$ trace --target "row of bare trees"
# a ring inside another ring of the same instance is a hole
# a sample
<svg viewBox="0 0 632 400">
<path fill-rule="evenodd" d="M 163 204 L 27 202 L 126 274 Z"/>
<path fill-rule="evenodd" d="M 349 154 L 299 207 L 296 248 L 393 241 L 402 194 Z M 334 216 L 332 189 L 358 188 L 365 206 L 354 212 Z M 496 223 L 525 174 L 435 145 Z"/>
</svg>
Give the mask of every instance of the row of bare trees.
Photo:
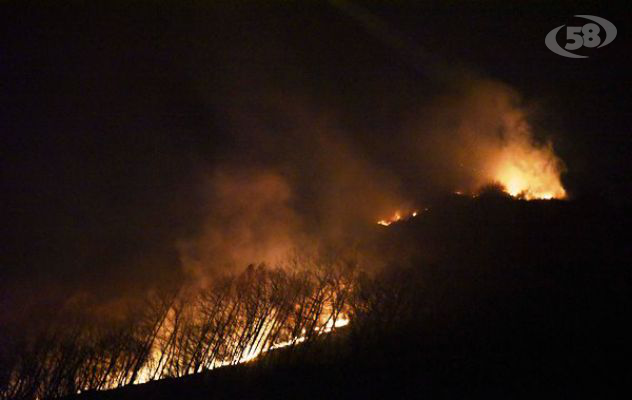
<svg viewBox="0 0 632 400">
<path fill-rule="evenodd" d="M 358 298 L 355 289 L 358 275 L 353 263 L 343 262 L 315 263 L 297 260 L 294 265 L 284 268 L 269 268 L 263 265 L 249 267 L 241 274 L 215 279 L 210 287 L 193 290 L 185 285 L 177 289 L 152 293 L 110 318 L 97 317 L 76 301 L 42 324 L 42 329 L 32 329 L 17 336 L 0 338 L 11 349 L 0 360 L 0 399 L 33 399 L 52 398 L 89 390 L 100 390 L 169 377 L 178 377 L 218 367 L 247 361 L 271 349 L 311 340 L 322 333 L 332 331 L 339 322 L 351 317 L 353 311 L 363 309 L 352 303 Z"/>
</svg>

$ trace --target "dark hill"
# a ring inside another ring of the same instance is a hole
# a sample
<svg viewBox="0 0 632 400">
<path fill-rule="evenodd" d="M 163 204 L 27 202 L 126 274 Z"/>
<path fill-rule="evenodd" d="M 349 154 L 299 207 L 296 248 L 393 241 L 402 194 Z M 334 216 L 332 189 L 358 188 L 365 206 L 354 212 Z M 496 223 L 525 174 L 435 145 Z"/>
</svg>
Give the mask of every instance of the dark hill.
<svg viewBox="0 0 632 400">
<path fill-rule="evenodd" d="M 174 399 L 381 398 L 531 398 L 536 397 L 573 398 L 580 395 L 598 399 L 613 396 L 618 388 L 632 379 L 629 363 L 630 331 L 627 327 L 631 298 L 630 250 L 625 237 L 628 211 L 596 201 L 518 201 L 493 194 L 476 198 L 448 196 L 417 218 L 379 230 L 378 251 L 407 254 L 404 260 L 381 272 L 378 279 L 359 289 L 377 300 L 348 327 L 329 337 L 286 351 L 277 351 L 251 364 L 210 371 L 194 376 L 151 383 L 108 392 L 82 394 L 80 399 Z"/>
</svg>

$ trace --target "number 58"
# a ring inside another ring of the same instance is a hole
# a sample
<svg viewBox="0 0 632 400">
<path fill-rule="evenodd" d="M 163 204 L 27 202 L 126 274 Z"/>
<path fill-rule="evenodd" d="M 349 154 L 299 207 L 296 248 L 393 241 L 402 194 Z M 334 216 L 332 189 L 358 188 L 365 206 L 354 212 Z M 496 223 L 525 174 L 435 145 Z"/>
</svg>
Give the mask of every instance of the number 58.
<svg viewBox="0 0 632 400">
<path fill-rule="evenodd" d="M 583 46 L 590 48 L 594 48 L 600 44 L 601 40 L 598 34 L 600 31 L 599 25 L 592 23 L 588 23 L 581 27 L 567 27 L 567 39 L 573 41 L 565 45 L 566 50 L 576 50 Z M 583 35 L 579 35 L 581 31 Z"/>
</svg>

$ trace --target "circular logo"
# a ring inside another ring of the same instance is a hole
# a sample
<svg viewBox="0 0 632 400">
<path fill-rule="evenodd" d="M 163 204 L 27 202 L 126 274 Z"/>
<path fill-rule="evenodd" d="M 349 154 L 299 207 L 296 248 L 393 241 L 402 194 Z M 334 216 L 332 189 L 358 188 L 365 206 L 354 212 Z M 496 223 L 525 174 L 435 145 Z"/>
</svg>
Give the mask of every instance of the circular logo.
<svg viewBox="0 0 632 400">
<path fill-rule="evenodd" d="M 614 24 L 603 18 L 589 15 L 575 15 L 575 17 L 587 19 L 594 22 L 589 22 L 582 26 L 566 26 L 566 36 L 567 42 L 562 49 L 557 40 L 558 33 L 565 25 L 560 26 L 550 31 L 545 38 L 545 44 L 550 50 L 559 55 L 570 58 L 587 58 L 588 56 L 572 53 L 571 51 L 579 49 L 583 47 L 590 48 L 600 48 L 612 42 L 615 38 L 617 34 L 617 30 Z M 602 30 L 605 32 L 605 39 L 599 35 Z"/>
</svg>

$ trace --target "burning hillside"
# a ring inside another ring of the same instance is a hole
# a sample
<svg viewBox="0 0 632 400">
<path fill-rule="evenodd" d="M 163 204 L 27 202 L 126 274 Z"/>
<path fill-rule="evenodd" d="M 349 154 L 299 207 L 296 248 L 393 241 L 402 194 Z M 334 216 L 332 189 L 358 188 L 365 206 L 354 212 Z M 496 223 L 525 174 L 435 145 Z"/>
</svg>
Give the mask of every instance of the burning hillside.
<svg viewBox="0 0 632 400">
<path fill-rule="evenodd" d="M 621 321 L 604 306 L 614 294 L 608 290 L 614 276 L 600 274 L 609 283 L 595 287 L 586 285 L 604 265 L 590 252 L 577 253 L 577 243 L 592 247 L 608 234 L 582 225 L 580 216 L 595 209 L 562 202 L 527 202 L 503 196 L 492 201 L 482 195 L 474 199 L 464 195 L 435 205 L 421 218 L 402 220 L 399 229 L 379 229 L 385 249 L 403 241 L 420 251 L 408 264 L 390 266 L 368 276 L 349 263 L 311 265 L 307 270 L 248 267 L 242 274 L 215 280 L 213 287 L 196 293 L 154 293 L 123 324 L 102 326 L 85 319 L 75 319 L 71 331 L 59 325 L 50 331 L 46 342 L 60 344 L 38 349 L 32 357 L 41 357 L 47 369 L 36 369 L 39 381 L 22 380 L 15 398 L 36 387 L 37 396 L 95 390 L 84 398 L 109 399 L 148 397 L 181 398 L 185 392 L 204 398 L 248 397 L 275 398 L 280 391 L 298 398 L 321 398 L 323 393 L 348 399 L 395 392 L 398 399 L 419 390 L 419 379 L 428 380 L 427 393 L 486 393 L 503 387 L 503 393 L 524 393 L 523 377 L 544 382 L 536 387 L 577 388 L 593 364 L 602 369 L 609 353 L 601 349 L 615 349 L 624 334 L 613 328 Z M 27 378 L 37 364 L 34 358 L 20 370 Z M 573 278 L 563 273 L 566 262 L 573 266 Z M 338 336 L 327 334 L 348 325 Z M 534 317 L 548 321 L 544 324 L 533 324 Z M 584 345 L 587 337 L 598 347 Z M 507 374 L 511 379 L 498 380 L 498 375 Z M 228 370 L 219 367 L 245 364 Z M 157 380 L 150 385 L 130 385 Z M 562 362 L 566 367 L 562 372 L 557 368 Z M 404 396 L 396 391 L 407 387 Z M 291 351 L 274 352 L 285 347 Z M 578 321 L 582 330 L 578 339 Z"/>
<path fill-rule="evenodd" d="M 300 268 L 285 269 L 251 266 L 237 276 L 218 278 L 206 289 L 193 292 L 186 288 L 151 293 L 138 304 L 127 304 L 128 310 L 112 316 L 97 316 L 88 299 L 77 299 L 59 312 L 58 316 L 39 332 L 34 332 L 21 343 L 15 343 L 17 362 L 8 372 L 2 391 L 3 398 L 54 398 L 78 392 L 110 389 L 172 377 L 180 377 L 224 366 L 248 362 L 269 351 L 308 342 L 348 324 L 353 302 L 353 285 L 356 273 L 353 265 L 310 263 L 302 263 Z"/>
<path fill-rule="evenodd" d="M 419 212 L 417 210 L 405 213 L 404 212 L 397 210 L 399 211 L 395 211 L 391 217 L 385 219 L 381 219 L 377 221 L 377 224 L 380 225 L 384 226 L 388 226 L 395 222 L 406 220 L 410 218 L 413 218 L 417 216 Z"/>
<path fill-rule="evenodd" d="M 588 46 L 625 25 L 624 14 L 600 6 L 598 21 L 611 21 L 607 32 L 565 6 L 462 3 L 331 0 L 322 2 L 122 2 L 116 6 L 94 2 L 1 2 L 3 110 L 1 142 L 0 319 L 0 400 L 42 400 L 82 394 L 87 398 L 132 393 L 138 398 L 172 400 L 169 394 L 133 392 L 135 386 L 169 388 L 171 383 L 209 380 L 210 393 L 191 391 L 175 398 L 344 398 L 338 390 L 357 398 L 464 398 L 421 393 L 429 385 L 475 391 L 486 367 L 501 398 L 542 397 L 527 390 L 544 382 L 579 382 L 565 371 L 588 367 L 581 350 L 593 351 L 602 328 L 618 354 L 630 335 L 616 338 L 622 328 L 602 322 L 626 320 L 616 314 L 631 292 L 623 241 L 612 232 L 626 225 L 630 162 L 627 69 L 617 72 L 617 40 L 604 48 Z M 558 42 L 581 23 L 582 61 L 551 53 L 546 32 L 558 32 Z M 591 354 L 597 372 L 607 376 L 605 358 Z M 525 389 L 517 396 L 501 391 L 504 383 Z M 255 387 L 268 379 L 276 384 L 265 394 Z M 554 388 L 545 394 L 575 398 Z M 442 380 L 446 370 L 461 378 Z"/>
<path fill-rule="evenodd" d="M 500 156 L 494 173 L 496 180 L 506 188 L 506 192 L 512 196 L 528 200 L 537 199 L 566 199 L 566 192 L 561 183 L 560 171 L 558 166 L 559 162 L 553 153 L 550 145 L 542 148 L 527 146 L 514 145 L 505 149 Z"/>
<path fill-rule="evenodd" d="M 91 305 L 70 300 L 59 320 L 51 321 L 47 328 L 22 339 L 16 344 L 21 350 L 6 374 L 3 391 L 5 398 L 42 398 L 60 396 L 79 391 L 107 389 L 169 377 L 180 377 L 223 366 L 248 362 L 272 350 L 310 341 L 349 323 L 375 305 L 375 293 L 357 292 L 360 280 L 367 282 L 403 255 L 362 250 L 372 248 L 373 230 L 366 228 L 376 222 L 383 226 L 415 219 L 426 211 L 405 205 L 425 203 L 403 183 L 410 165 L 402 171 L 376 162 L 346 133 L 326 125 L 304 124 L 312 119 L 295 113 L 296 122 L 311 130 L 312 136 L 289 134 L 284 137 L 291 150 L 289 159 L 273 156 L 279 149 L 262 145 L 261 163 L 266 165 L 265 170 L 229 162 L 202 174 L 199 190 L 201 226 L 185 237 L 179 238 L 177 248 L 184 278 L 177 286 L 139 301 L 130 301 L 129 309 L 114 316 L 90 312 Z M 529 200 L 567 197 L 561 182 L 562 164 L 549 144 L 543 145 L 536 141 L 522 109 L 513 101 L 514 93 L 502 85 L 486 82 L 475 85 L 455 100 L 450 96 L 450 119 L 435 114 L 434 122 L 414 134 L 434 141 L 435 152 L 417 154 L 412 163 L 446 168 L 439 175 L 453 188 L 462 182 L 472 189 L 489 182 L 499 182 L 511 196 Z M 263 163 L 268 158 L 284 162 Z"/>
</svg>

